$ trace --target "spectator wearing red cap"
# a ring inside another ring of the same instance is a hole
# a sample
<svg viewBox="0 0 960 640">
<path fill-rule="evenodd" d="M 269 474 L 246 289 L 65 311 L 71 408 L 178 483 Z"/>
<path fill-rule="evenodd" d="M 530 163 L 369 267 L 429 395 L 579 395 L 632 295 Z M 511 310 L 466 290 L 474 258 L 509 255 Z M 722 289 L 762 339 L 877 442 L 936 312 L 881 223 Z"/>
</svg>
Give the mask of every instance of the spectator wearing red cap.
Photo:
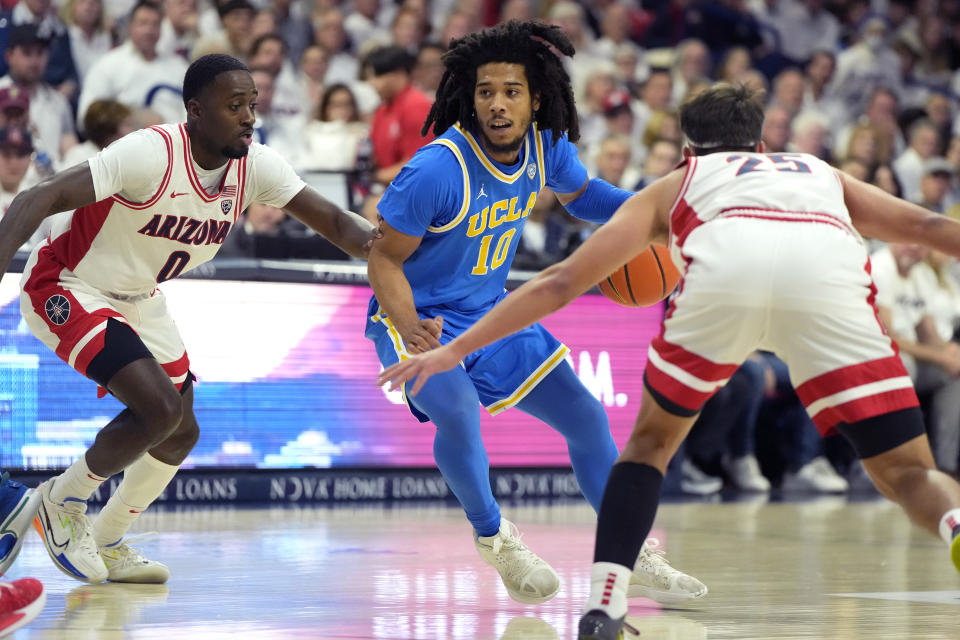
<svg viewBox="0 0 960 640">
<path fill-rule="evenodd" d="M 8 36 L 8 45 L 5 55 L 9 68 L 9 74 L 0 78 L 0 89 L 15 87 L 29 95 L 29 127 L 36 139 L 36 145 L 39 150 L 48 154 L 54 166 L 59 166 L 64 153 L 77 143 L 74 127 L 73 113 L 65 97 L 42 79 L 49 59 L 49 38 L 42 34 L 34 24 L 24 24 L 11 27 Z"/>
<path fill-rule="evenodd" d="M 7 126 L 12 125 L 27 128 L 29 127 L 29 111 L 30 103 L 29 96 L 25 90 L 14 85 L 0 89 L 0 126 Z"/>
</svg>

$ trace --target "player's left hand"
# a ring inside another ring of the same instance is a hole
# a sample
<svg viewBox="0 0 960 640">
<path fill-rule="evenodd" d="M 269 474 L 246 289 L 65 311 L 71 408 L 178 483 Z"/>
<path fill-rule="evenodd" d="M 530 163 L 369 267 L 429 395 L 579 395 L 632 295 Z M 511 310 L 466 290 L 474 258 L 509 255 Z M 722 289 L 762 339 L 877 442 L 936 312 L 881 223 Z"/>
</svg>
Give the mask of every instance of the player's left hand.
<svg viewBox="0 0 960 640">
<path fill-rule="evenodd" d="M 376 385 L 381 386 L 389 382 L 391 391 L 402 386 L 405 382 L 416 379 L 412 387 L 407 391 L 408 395 L 415 396 L 433 374 L 439 373 L 453 368 L 459 363 L 459 359 L 447 345 L 412 356 L 385 369 L 378 376 Z"/>
</svg>

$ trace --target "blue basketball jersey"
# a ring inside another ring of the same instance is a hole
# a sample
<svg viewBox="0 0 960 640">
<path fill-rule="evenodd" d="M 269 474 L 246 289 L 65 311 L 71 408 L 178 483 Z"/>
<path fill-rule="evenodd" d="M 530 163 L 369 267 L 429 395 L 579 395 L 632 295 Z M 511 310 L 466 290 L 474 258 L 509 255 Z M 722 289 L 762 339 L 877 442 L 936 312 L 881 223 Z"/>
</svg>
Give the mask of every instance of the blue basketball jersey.
<svg viewBox="0 0 960 640">
<path fill-rule="evenodd" d="M 467 312 L 491 306 L 503 295 L 506 280 L 525 222 L 536 202 L 539 191 L 546 185 L 558 193 L 571 193 L 580 189 L 587 180 L 586 170 L 578 158 L 576 148 L 564 136 L 554 146 L 550 132 L 541 132 L 531 124 L 515 165 L 507 166 L 494 161 L 485 153 L 477 136 L 459 125 L 455 125 L 418 151 L 387 189 L 378 206 L 379 212 L 385 221 L 400 232 L 423 238 L 420 246 L 404 263 L 403 270 L 412 288 L 415 305 L 418 309 L 440 305 Z"/>
</svg>

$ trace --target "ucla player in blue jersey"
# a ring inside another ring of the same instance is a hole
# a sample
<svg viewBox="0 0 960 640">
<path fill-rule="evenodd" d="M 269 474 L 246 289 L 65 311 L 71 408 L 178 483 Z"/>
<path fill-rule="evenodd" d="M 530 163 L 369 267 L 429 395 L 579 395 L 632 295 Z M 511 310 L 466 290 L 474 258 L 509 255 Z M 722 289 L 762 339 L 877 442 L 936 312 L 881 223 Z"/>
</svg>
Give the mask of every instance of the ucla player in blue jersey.
<svg viewBox="0 0 960 640">
<path fill-rule="evenodd" d="M 604 223 L 631 194 L 598 179 L 589 180 L 573 144 L 580 135 L 570 82 L 558 55 L 573 56 L 574 48 L 560 29 L 535 21 L 512 21 L 453 41 L 444 58 L 445 71 L 422 133 L 432 130 L 439 136 L 415 155 L 388 188 L 378 206 L 383 234 L 370 251 L 368 272 L 375 296 L 371 299 L 366 330 L 384 367 L 456 338 L 505 297 L 505 282 L 522 230 L 542 188 L 549 187 L 575 217 Z M 523 603 L 544 603 L 556 594 L 561 584 L 555 571 L 521 542 L 516 527 L 502 517 L 489 482 L 488 460 L 481 437 L 478 402 L 493 414 L 515 407 L 549 424 L 566 438 L 574 471 L 586 499 L 598 510 L 607 478 L 618 454 L 602 404 L 583 386 L 565 359 L 567 348 L 538 323 L 470 355 L 454 370 L 434 376 L 419 393 L 406 399 L 416 418 L 436 425 L 434 455 L 440 471 L 465 510 L 481 557 L 497 569 L 510 596 Z M 669 566 L 653 541 L 644 545 L 631 582 L 631 593 L 673 604 L 706 594 L 705 585 Z"/>
</svg>

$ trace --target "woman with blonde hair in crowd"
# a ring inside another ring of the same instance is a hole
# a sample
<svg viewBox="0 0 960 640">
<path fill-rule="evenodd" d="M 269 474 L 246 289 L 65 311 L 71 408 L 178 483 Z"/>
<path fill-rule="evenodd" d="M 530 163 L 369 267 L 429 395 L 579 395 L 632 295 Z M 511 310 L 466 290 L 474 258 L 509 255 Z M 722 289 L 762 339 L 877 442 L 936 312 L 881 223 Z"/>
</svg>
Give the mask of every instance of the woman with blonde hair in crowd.
<svg viewBox="0 0 960 640">
<path fill-rule="evenodd" d="M 661 110 L 653 112 L 648 120 L 642 136 L 642 143 L 646 149 L 650 149 L 654 142 L 659 139 L 670 140 L 682 145 L 682 135 L 677 114 L 672 111 Z"/>
<path fill-rule="evenodd" d="M 880 153 L 881 149 L 878 131 L 872 126 L 867 123 L 853 127 L 845 149 L 841 156 L 843 160 L 856 160 L 864 164 L 871 170 L 881 163 Z"/>
</svg>

